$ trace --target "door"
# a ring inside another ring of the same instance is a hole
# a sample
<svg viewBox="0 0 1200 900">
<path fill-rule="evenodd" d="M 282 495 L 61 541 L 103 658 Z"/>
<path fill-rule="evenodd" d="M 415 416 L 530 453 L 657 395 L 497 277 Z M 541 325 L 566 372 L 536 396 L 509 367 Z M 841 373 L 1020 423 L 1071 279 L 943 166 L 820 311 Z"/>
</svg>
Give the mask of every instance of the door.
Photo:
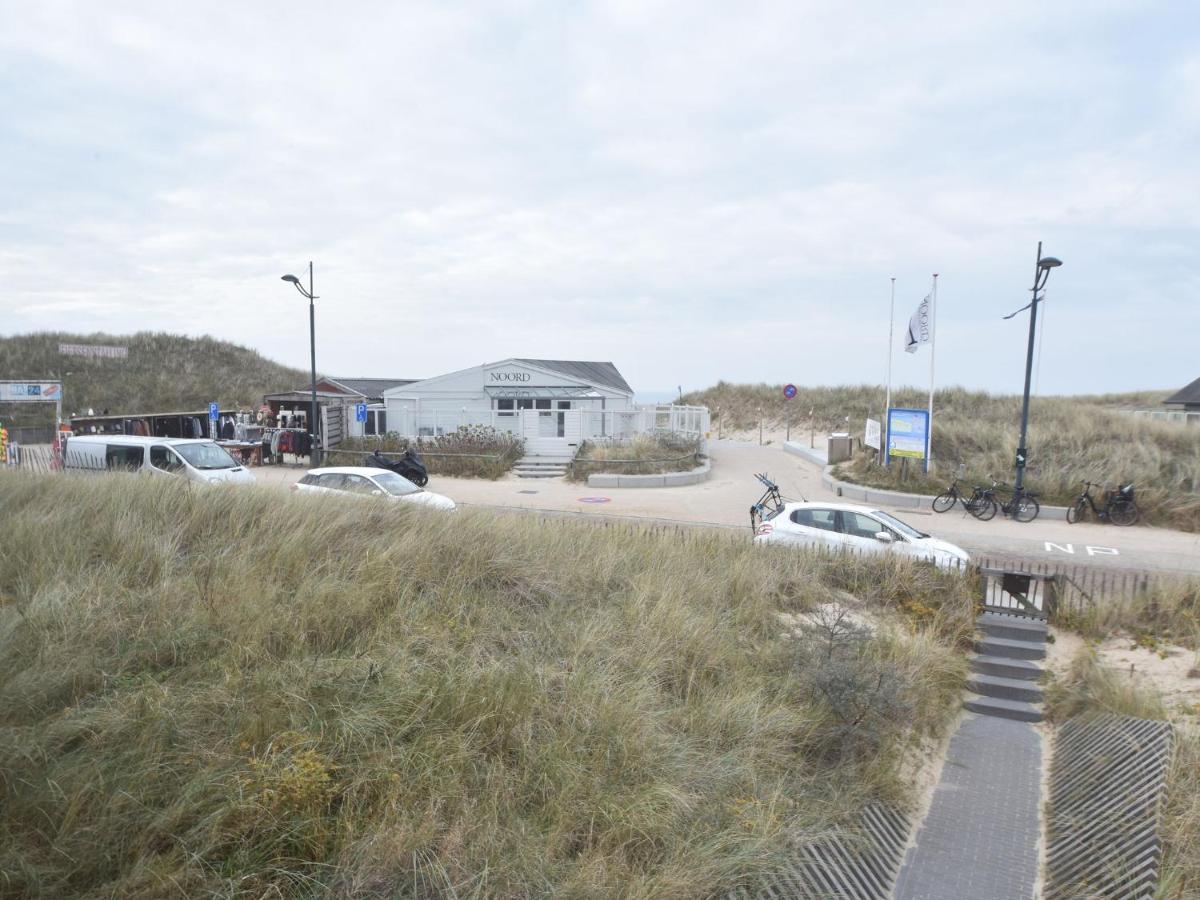
<svg viewBox="0 0 1200 900">
<path fill-rule="evenodd" d="M 814 508 L 801 508 L 793 511 L 785 523 L 776 524 L 776 532 L 784 534 L 789 541 L 819 548 L 841 548 L 844 543 L 843 535 L 838 530 L 837 510 Z"/>
<path fill-rule="evenodd" d="M 860 553 L 885 553 L 890 551 L 895 544 L 879 540 L 876 535 L 882 533 L 892 534 L 890 530 L 880 522 L 868 515 L 843 509 L 840 513 L 840 528 L 846 547 Z"/>
</svg>

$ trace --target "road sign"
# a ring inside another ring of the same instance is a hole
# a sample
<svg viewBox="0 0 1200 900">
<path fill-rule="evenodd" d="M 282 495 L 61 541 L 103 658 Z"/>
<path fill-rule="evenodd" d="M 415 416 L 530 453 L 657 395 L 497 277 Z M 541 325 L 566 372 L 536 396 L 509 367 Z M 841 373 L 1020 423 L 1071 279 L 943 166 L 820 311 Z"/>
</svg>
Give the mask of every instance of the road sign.
<svg viewBox="0 0 1200 900">
<path fill-rule="evenodd" d="M 783 392 L 785 398 L 789 400 L 794 398 L 797 394 L 797 389 L 795 385 L 789 383 L 784 387 Z"/>
<path fill-rule="evenodd" d="M 212 421 L 216 421 L 219 417 L 219 406 L 217 402 L 211 402 L 208 406 L 209 419 Z"/>
<path fill-rule="evenodd" d="M 1026 448 L 1018 448 L 1016 455 L 1015 464 L 1017 468 L 1021 468 L 1025 466 L 1027 461 L 1027 452 Z"/>
<path fill-rule="evenodd" d="M 359 423 L 365 423 L 367 420 L 367 403 L 355 403 L 355 409 L 356 421 Z"/>
</svg>

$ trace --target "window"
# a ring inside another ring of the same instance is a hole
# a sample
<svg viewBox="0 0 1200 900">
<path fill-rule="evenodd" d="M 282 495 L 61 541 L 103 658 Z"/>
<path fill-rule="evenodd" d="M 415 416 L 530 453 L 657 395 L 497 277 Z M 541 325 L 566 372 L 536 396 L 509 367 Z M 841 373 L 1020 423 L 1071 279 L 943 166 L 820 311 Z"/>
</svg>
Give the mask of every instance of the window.
<svg viewBox="0 0 1200 900">
<path fill-rule="evenodd" d="M 144 460 L 144 449 L 140 446 L 116 445 L 107 445 L 106 450 L 106 464 L 109 469 L 126 470 L 135 471 L 141 468 Z"/>
<path fill-rule="evenodd" d="M 338 490 L 342 489 L 345 476 L 340 473 L 329 473 L 318 476 L 317 485 L 322 488 Z"/>
<path fill-rule="evenodd" d="M 366 421 L 364 424 L 364 433 L 367 435 L 381 435 L 386 434 L 387 430 L 386 421 L 386 410 L 368 410 Z"/>
<path fill-rule="evenodd" d="M 346 474 L 340 489 L 353 493 L 360 494 L 370 494 L 376 487 L 363 476 L 351 474 Z"/>
<path fill-rule="evenodd" d="M 880 520 L 893 530 L 906 537 L 913 540 L 930 537 L 929 535 L 918 530 L 898 519 L 883 511 L 875 510 L 871 514 Z"/>
<path fill-rule="evenodd" d="M 534 409 L 533 400 L 530 398 L 518 398 L 516 402 L 517 404 L 517 409 L 522 410 Z"/>
<path fill-rule="evenodd" d="M 514 410 L 514 400 L 511 398 L 501 398 L 496 400 L 496 409 L 499 410 L 510 411 Z"/>
<path fill-rule="evenodd" d="M 551 409 L 551 399 L 538 399 L 535 401 L 536 405 L 535 409 L 542 410 L 547 410 Z"/>
<path fill-rule="evenodd" d="M 374 482 L 392 495 L 399 496 L 421 492 L 422 489 L 398 474 L 388 471 L 382 471 L 370 477 Z"/>
<path fill-rule="evenodd" d="M 214 443 L 196 443 L 178 444 L 175 448 L 180 455 L 191 465 L 197 469 L 205 470 L 235 468 L 239 465 L 226 450 Z"/>
<path fill-rule="evenodd" d="M 793 523 L 807 527 L 831 531 L 836 531 L 836 512 L 828 509 L 797 509 L 791 516 Z"/>
<path fill-rule="evenodd" d="M 888 530 L 884 525 L 871 517 L 857 512 L 842 511 L 842 532 L 848 535 L 861 538 L 873 539 L 877 533 Z"/>
<path fill-rule="evenodd" d="M 557 408 L 561 410 L 571 409 L 571 400 L 558 400 L 557 403 Z"/>
<path fill-rule="evenodd" d="M 317 485 L 319 482 L 320 476 L 314 475 L 310 473 L 306 473 L 299 481 L 300 484 L 309 485 Z"/>
<path fill-rule="evenodd" d="M 184 465 L 180 459 L 171 449 L 164 445 L 157 445 L 150 448 L 150 463 L 155 468 L 167 472 L 175 472 L 182 469 Z"/>
</svg>

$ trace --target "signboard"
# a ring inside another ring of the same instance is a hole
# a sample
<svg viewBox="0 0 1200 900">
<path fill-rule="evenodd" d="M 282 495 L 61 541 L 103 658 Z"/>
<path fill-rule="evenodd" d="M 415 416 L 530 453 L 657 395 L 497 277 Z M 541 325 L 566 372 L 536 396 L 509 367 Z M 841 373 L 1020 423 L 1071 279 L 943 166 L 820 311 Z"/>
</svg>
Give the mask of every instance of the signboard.
<svg viewBox="0 0 1200 900">
<path fill-rule="evenodd" d="M 59 354 L 64 355 L 97 358 L 115 358 L 124 359 L 128 357 L 128 348 L 123 346 L 114 346 L 62 343 L 58 344 Z"/>
<path fill-rule="evenodd" d="M 217 402 L 211 402 L 208 406 L 208 412 L 210 421 L 217 421 L 219 417 L 219 407 Z"/>
<path fill-rule="evenodd" d="M 881 448 L 881 422 L 868 418 L 866 421 L 864 444 L 877 450 Z"/>
<path fill-rule="evenodd" d="M 797 389 L 794 384 L 788 383 L 783 389 L 784 397 L 789 400 L 793 399 L 797 394 Z"/>
<path fill-rule="evenodd" d="M 888 456 L 923 460 L 927 459 L 929 424 L 929 415 L 927 410 L 893 408 L 888 410 Z"/>
<path fill-rule="evenodd" d="M 365 423 L 367 420 L 367 403 L 355 403 L 355 411 L 356 421 L 359 423 Z"/>
<path fill-rule="evenodd" d="M 32 382 L 0 382 L 0 401 L 11 402 L 59 402 L 62 397 L 62 383 Z"/>
<path fill-rule="evenodd" d="M 1015 463 L 1016 468 L 1021 468 L 1025 466 L 1027 461 L 1027 449 L 1022 447 L 1017 449 Z"/>
</svg>

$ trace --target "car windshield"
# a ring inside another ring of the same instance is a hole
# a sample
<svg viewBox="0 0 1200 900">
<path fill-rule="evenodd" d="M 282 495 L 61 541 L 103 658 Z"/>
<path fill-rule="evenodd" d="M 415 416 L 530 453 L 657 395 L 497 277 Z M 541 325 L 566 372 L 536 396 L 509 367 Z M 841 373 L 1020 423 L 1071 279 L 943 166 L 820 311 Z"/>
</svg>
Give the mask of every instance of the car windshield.
<svg viewBox="0 0 1200 900">
<path fill-rule="evenodd" d="M 878 510 L 873 510 L 871 515 L 877 518 L 900 533 L 912 539 L 929 538 L 928 534 L 919 531 L 907 524 L 885 512 Z"/>
<path fill-rule="evenodd" d="M 172 448 L 176 451 L 191 465 L 196 469 L 205 470 L 224 469 L 233 468 L 239 465 L 224 449 L 214 443 L 174 444 Z"/>
<path fill-rule="evenodd" d="M 416 493 L 422 490 L 407 479 L 393 472 L 384 471 L 377 473 L 373 473 L 371 477 L 375 482 L 389 493 L 396 496 L 401 496 Z"/>
</svg>

